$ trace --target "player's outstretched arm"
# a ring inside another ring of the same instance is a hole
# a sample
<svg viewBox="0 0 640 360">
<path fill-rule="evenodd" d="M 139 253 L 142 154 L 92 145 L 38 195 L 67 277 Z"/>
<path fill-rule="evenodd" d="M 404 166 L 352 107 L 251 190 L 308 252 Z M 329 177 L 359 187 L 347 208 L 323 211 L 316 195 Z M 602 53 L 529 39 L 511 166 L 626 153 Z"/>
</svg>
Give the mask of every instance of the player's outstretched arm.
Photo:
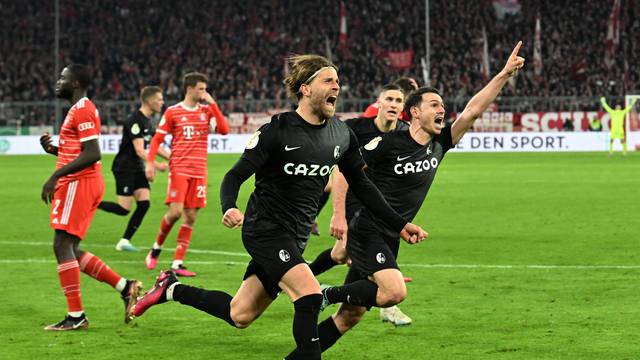
<svg viewBox="0 0 640 360">
<path fill-rule="evenodd" d="M 623 110 L 625 115 L 632 110 L 637 100 L 638 99 L 635 99 Z"/>
<path fill-rule="evenodd" d="M 52 201 L 54 192 L 58 179 L 62 177 L 79 171 L 90 166 L 101 159 L 101 154 L 98 139 L 93 139 L 81 143 L 82 149 L 81 153 L 72 161 L 64 166 L 56 170 L 45 183 L 42 190 L 41 197 L 44 202 L 48 204 Z"/>
<path fill-rule="evenodd" d="M 610 112 L 614 110 L 610 108 L 610 107 L 606 101 L 605 97 L 600 97 L 600 102 L 602 106 L 605 110 L 605 111 Z"/>
<path fill-rule="evenodd" d="M 345 210 L 346 195 L 348 188 L 348 183 L 340 171 L 336 168 L 333 173 L 332 178 L 332 189 L 331 194 L 332 198 L 333 212 L 330 223 L 330 234 L 338 240 L 342 240 L 346 239 L 348 229 L 348 225 L 346 219 L 346 208 Z"/>
<path fill-rule="evenodd" d="M 243 214 L 237 207 L 236 202 L 241 185 L 256 172 L 256 169 L 252 163 L 244 158 L 240 158 L 236 163 L 225 175 L 222 182 L 220 190 L 220 198 L 223 215 L 222 222 L 226 227 L 233 228 L 241 226 L 244 218 Z"/>
<path fill-rule="evenodd" d="M 40 143 L 45 152 L 56 156 L 58 155 L 58 147 L 52 144 L 52 140 L 51 135 L 47 132 L 45 132 L 40 138 Z"/>
<path fill-rule="evenodd" d="M 470 129 L 474 122 L 487 108 L 495 99 L 510 78 L 516 76 L 518 70 L 524 66 L 525 59 L 517 55 L 522 45 L 522 41 L 519 41 L 510 55 L 503 69 L 481 90 L 475 95 L 471 99 L 461 114 L 452 126 L 452 135 L 453 145 L 457 144 L 466 132 Z"/>
</svg>

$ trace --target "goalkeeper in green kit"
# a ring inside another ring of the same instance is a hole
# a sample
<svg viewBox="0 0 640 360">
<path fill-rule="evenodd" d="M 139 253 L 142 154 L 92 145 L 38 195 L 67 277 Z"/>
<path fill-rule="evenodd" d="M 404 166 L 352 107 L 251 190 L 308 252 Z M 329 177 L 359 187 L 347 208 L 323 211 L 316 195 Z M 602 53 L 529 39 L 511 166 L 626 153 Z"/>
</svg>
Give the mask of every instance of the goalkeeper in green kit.
<svg viewBox="0 0 640 360">
<path fill-rule="evenodd" d="M 626 155 L 627 149 L 626 136 L 624 126 L 624 120 L 625 116 L 633 107 L 636 101 L 635 98 L 627 108 L 621 110 L 621 106 L 617 104 L 615 109 L 612 109 L 607 103 L 604 97 L 601 97 L 600 100 L 602 106 L 609 114 L 611 119 L 610 122 L 610 134 L 609 155 L 613 154 L 613 146 L 614 140 L 619 139 L 623 147 L 623 155 Z"/>
</svg>

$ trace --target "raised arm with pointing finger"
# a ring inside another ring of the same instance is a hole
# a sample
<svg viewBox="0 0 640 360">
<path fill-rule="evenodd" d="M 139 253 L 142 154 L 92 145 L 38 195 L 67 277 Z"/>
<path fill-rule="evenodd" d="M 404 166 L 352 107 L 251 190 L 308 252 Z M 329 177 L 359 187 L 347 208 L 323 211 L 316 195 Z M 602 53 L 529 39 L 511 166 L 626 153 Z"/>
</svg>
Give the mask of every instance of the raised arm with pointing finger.
<svg viewBox="0 0 640 360">
<path fill-rule="evenodd" d="M 510 78 L 515 76 L 520 69 L 524 66 L 525 58 L 518 56 L 519 51 L 522 45 L 522 41 L 519 41 L 510 55 L 503 69 L 481 90 L 475 95 L 471 99 L 459 117 L 455 121 L 452 126 L 452 133 L 453 145 L 457 144 L 466 132 L 470 129 L 474 122 L 487 108 L 495 99 Z"/>
</svg>

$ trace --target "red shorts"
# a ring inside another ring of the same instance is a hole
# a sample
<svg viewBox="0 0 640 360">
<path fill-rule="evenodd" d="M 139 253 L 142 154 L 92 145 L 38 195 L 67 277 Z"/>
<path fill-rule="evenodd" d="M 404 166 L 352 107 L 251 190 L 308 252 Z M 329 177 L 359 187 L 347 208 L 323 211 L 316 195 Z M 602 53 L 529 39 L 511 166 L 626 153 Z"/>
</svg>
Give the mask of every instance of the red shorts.
<svg viewBox="0 0 640 360">
<path fill-rule="evenodd" d="M 184 208 L 203 208 L 206 206 L 207 190 L 207 182 L 206 178 L 199 178 L 169 173 L 167 196 L 164 204 L 177 203 L 183 203 Z"/>
<path fill-rule="evenodd" d="M 88 229 L 94 214 L 103 196 L 105 186 L 103 176 L 91 176 L 64 182 L 55 189 L 50 216 L 50 226 L 54 229 L 62 230 L 79 238 L 82 239 L 86 233 Z"/>
</svg>

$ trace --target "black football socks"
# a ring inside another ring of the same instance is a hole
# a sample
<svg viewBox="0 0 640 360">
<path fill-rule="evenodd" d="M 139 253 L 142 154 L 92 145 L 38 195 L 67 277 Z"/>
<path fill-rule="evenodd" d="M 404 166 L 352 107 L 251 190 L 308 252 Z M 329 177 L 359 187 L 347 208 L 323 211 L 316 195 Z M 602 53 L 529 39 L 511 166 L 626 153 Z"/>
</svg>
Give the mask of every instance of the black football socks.
<svg viewBox="0 0 640 360">
<path fill-rule="evenodd" d="M 173 300 L 180 302 L 181 304 L 190 306 L 223 320 L 235 327 L 235 322 L 231 319 L 230 310 L 230 304 L 233 297 L 225 292 L 214 290 L 208 290 L 181 284 L 175 286 L 172 296 Z"/>
</svg>

